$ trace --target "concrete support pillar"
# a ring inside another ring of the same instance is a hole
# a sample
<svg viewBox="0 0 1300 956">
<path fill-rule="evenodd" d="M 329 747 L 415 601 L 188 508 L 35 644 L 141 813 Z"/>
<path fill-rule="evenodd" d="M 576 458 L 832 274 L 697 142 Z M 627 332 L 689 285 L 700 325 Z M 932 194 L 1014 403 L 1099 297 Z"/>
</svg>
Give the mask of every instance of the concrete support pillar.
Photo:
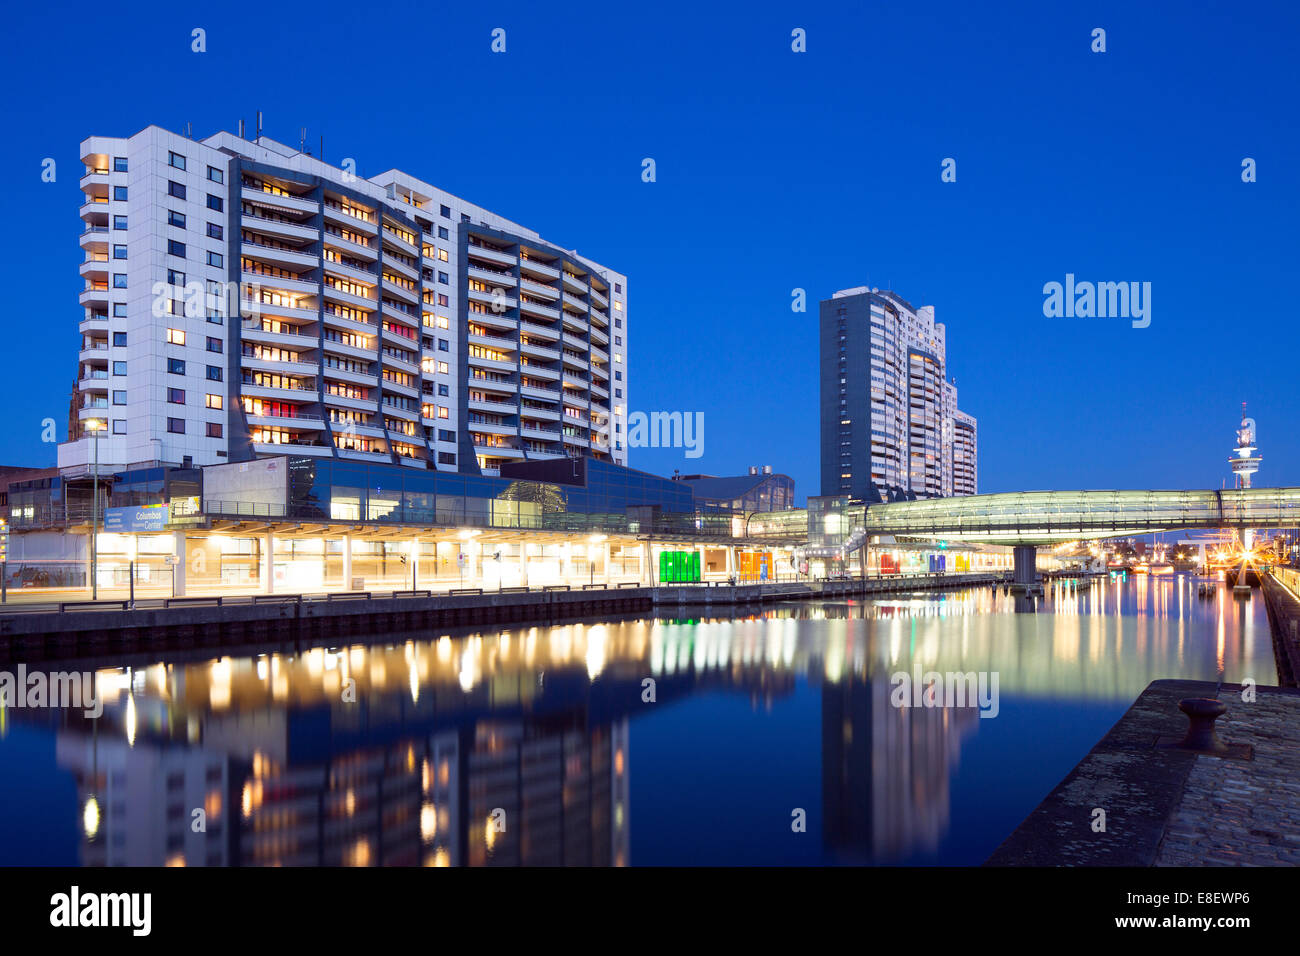
<svg viewBox="0 0 1300 956">
<path fill-rule="evenodd" d="M 261 555 L 259 564 L 260 582 L 263 593 L 270 594 L 274 592 L 273 568 L 274 544 L 274 536 L 270 530 L 264 533 L 262 540 Z"/>
<path fill-rule="evenodd" d="M 186 537 L 184 532 L 173 532 L 175 563 L 173 567 L 173 592 L 175 597 L 183 597 L 186 593 L 186 578 L 187 564 Z"/>
<path fill-rule="evenodd" d="M 647 585 L 653 585 L 655 582 L 655 570 L 652 565 L 652 550 L 649 542 L 643 542 L 641 548 L 642 578 Z"/>
<path fill-rule="evenodd" d="M 1015 545 L 1014 550 L 1014 569 L 1013 582 L 1017 585 L 1031 585 L 1037 582 L 1036 559 L 1036 547 L 1031 545 Z"/>
<path fill-rule="evenodd" d="M 482 549 L 479 542 L 472 540 L 464 544 L 464 552 L 466 556 L 466 586 L 477 586 L 476 579 L 479 569 L 478 567 Z"/>
<path fill-rule="evenodd" d="M 611 582 L 611 554 L 612 550 L 611 545 L 607 539 L 603 544 L 603 550 L 602 554 L 603 560 L 603 582 L 608 586 Z"/>
<path fill-rule="evenodd" d="M 528 587 L 528 545 L 521 541 L 519 545 L 520 553 L 519 561 L 520 571 L 520 582 L 521 586 Z"/>
<path fill-rule="evenodd" d="M 343 540 L 342 562 L 343 590 L 352 590 L 353 565 L 352 556 L 352 538 L 351 534 L 345 534 Z"/>
</svg>

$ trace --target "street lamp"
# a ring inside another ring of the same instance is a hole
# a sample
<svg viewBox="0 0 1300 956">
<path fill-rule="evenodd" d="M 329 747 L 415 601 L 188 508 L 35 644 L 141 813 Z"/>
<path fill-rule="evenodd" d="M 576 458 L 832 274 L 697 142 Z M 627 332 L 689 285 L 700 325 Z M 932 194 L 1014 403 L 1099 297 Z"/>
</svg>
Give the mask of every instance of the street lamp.
<svg viewBox="0 0 1300 956">
<path fill-rule="evenodd" d="M 91 557 L 91 578 L 92 600 L 97 600 L 97 542 L 98 520 L 98 444 L 99 434 L 105 427 L 105 423 L 99 419 L 88 419 L 84 427 L 92 433 L 93 441 L 92 500 L 92 521 L 90 537 Z"/>
</svg>

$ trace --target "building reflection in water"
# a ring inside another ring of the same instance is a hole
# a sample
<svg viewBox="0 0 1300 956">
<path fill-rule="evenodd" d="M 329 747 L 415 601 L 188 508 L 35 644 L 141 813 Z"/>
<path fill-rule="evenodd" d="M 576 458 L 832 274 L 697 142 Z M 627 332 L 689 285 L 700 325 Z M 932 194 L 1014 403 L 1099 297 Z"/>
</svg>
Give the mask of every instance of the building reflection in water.
<svg viewBox="0 0 1300 956">
<path fill-rule="evenodd" d="M 386 636 L 384 644 L 291 648 L 253 656 L 164 661 L 137 668 L 103 668 L 97 672 L 106 703 L 102 720 L 59 713 L 55 757 L 77 782 L 82 862 L 88 865 L 622 865 L 630 863 L 629 724 L 704 691 L 743 693 L 760 709 L 805 687 L 821 699 L 821 832 L 829 859 L 886 863 L 935 851 L 951 826 L 951 780 L 964 741 L 982 729 L 976 708 L 892 707 L 890 676 L 900 671 L 999 672 L 1001 697 L 1131 701 L 1155 676 L 1274 680 L 1266 625 L 1254 602 L 1197 602 L 1181 593 L 1181 579 L 1122 592 L 1108 583 L 1056 586 L 1027 614 L 1012 596 L 989 589 L 879 601 L 784 605 L 745 618 L 625 621 L 459 635 Z M 642 696 L 646 676 L 655 679 L 658 707 L 647 711 Z"/>
</svg>

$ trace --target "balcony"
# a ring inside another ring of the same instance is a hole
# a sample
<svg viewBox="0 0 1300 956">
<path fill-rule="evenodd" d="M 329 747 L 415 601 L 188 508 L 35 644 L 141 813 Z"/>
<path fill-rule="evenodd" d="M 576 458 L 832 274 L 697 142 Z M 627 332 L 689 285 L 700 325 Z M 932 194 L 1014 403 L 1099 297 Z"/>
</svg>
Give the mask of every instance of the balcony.
<svg viewBox="0 0 1300 956">
<path fill-rule="evenodd" d="M 258 286 L 259 290 L 264 290 L 272 293 L 281 292 L 296 298 L 315 297 L 319 291 L 319 285 L 315 280 L 291 278 L 275 275 L 269 275 L 247 269 L 241 269 L 241 281 L 246 284 Z"/>
<path fill-rule="evenodd" d="M 418 381 L 417 384 L 408 385 L 397 382 L 387 378 L 382 378 L 382 386 L 385 392 L 391 392 L 409 398 L 414 399 L 418 401 L 420 395 Z"/>
<path fill-rule="evenodd" d="M 529 419 L 534 419 L 557 422 L 561 419 L 561 414 L 558 408 L 538 408 L 524 404 L 521 408 L 519 412 L 522 418 Z"/>
<path fill-rule="evenodd" d="M 525 385 L 521 384 L 519 387 L 519 392 L 522 396 L 558 402 L 561 396 L 559 388 L 549 388 L 531 385 Z"/>
<path fill-rule="evenodd" d="M 508 423 L 500 423 L 484 421 L 471 414 L 464 426 L 478 433 L 511 436 L 516 435 L 517 429 L 515 425 Z"/>
<path fill-rule="evenodd" d="M 290 428 L 300 432 L 323 430 L 325 426 L 323 419 L 292 416 L 262 415 L 247 414 L 246 418 L 250 427 L 258 427 L 256 426 Z"/>
<path fill-rule="evenodd" d="M 534 301 L 529 301 L 521 299 L 519 304 L 519 308 L 521 315 L 530 315 L 553 320 L 560 318 L 560 310 Z"/>
<path fill-rule="evenodd" d="M 567 272 L 563 272 L 563 283 L 566 290 L 570 290 L 579 295 L 585 295 L 589 289 L 588 283 L 584 280 L 574 276 Z M 568 298 L 568 291 L 565 292 L 566 298 Z"/>
<path fill-rule="evenodd" d="M 256 454 L 264 456 L 305 455 L 331 457 L 334 450 L 329 446 L 317 441 L 299 440 L 281 443 L 253 442 L 252 447 Z"/>
<path fill-rule="evenodd" d="M 521 368 L 521 373 L 530 377 L 551 380 L 558 380 L 560 376 L 560 371 L 537 364 L 524 364 Z"/>
<path fill-rule="evenodd" d="M 531 273 L 549 280 L 557 280 L 560 276 L 560 270 L 550 265 L 545 264 L 538 260 L 522 256 L 518 261 L 521 271 Z"/>
<path fill-rule="evenodd" d="M 519 349 L 525 354 L 543 359 L 547 361 L 557 361 L 560 357 L 560 352 L 553 348 L 547 347 L 531 342 L 525 342 L 520 344 Z"/>
<path fill-rule="evenodd" d="M 513 372 L 517 369 L 517 364 L 513 358 L 503 360 L 499 360 L 470 354 L 468 357 L 469 366 L 474 367 L 505 372 Z"/>
<path fill-rule="evenodd" d="M 89 220 L 97 225 L 102 224 L 107 225 L 109 214 L 109 201 L 106 197 L 88 197 L 80 208 L 80 214 L 81 218 Z"/>
<path fill-rule="evenodd" d="M 241 199 L 246 202 L 250 202 L 277 210 L 303 214 L 315 214 L 319 208 L 319 203 L 313 199 L 294 196 L 279 195 L 257 187 L 241 185 Z"/>
<path fill-rule="evenodd" d="M 325 273 L 344 280 L 354 282 L 366 287 L 375 287 L 379 281 L 379 277 L 376 273 L 356 267 L 340 261 L 333 259 L 326 255 L 324 259 L 323 266 Z"/>
<path fill-rule="evenodd" d="M 101 305 L 107 307 L 110 292 L 106 283 L 102 283 L 93 286 L 82 291 L 79 296 L 79 303 L 84 306 L 92 306 Z"/>
<path fill-rule="evenodd" d="M 90 225 L 79 235 L 79 242 L 82 249 L 101 251 L 107 251 L 109 231 L 107 226 Z"/>
<path fill-rule="evenodd" d="M 377 309 L 378 302 L 374 295 L 367 296 L 337 288 L 326 283 L 321 290 L 325 298 L 349 307 L 358 308 L 371 313 Z"/>
<path fill-rule="evenodd" d="M 89 257 L 80 264 L 79 273 L 84 278 L 97 278 L 106 283 L 110 267 L 107 255 L 100 253 L 91 253 Z"/>
<path fill-rule="evenodd" d="M 419 238 L 414 236 L 414 241 L 408 240 L 385 226 L 382 231 L 382 241 L 390 244 L 399 251 L 415 259 L 420 259 L 421 251 L 417 243 Z"/>
<path fill-rule="evenodd" d="M 561 333 L 559 329 L 549 325 L 543 325 L 531 322 L 522 319 L 519 324 L 520 331 L 534 338 L 540 338 L 553 342 L 557 342 L 560 338 Z"/>
<path fill-rule="evenodd" d="M 503 414 L 517 414 L 519 409 L 516 403 L 479 399 L 471 397 L 468 401 L 469 410 Z"/>
<path fill-rule="evenodd" d="M 326 391 L 323 396 L 324 403 L 329 406 L 364 412 L 375 412 L 376 404 L 373 398 L 361 399 L 331 393 Z"/>
<path fill-rule="evenodd" d="M 561 294 L 559 290 L 553 286 L 540 283 L 525 276 L 521 277 L 520 284 L 523 291 L 543 297 L 550 301 L 555 301 L 559 299 Z"/>
<path fill-rule="evenodd" d="M 471 288 L 468 292 L 469 301 L 485 304 L 490 310 L 499 307 L 505 309 L 516 308 L 518 304 L 517 299 L 505 289 L 498 291 L 479 290 Z"/>
<path fill-rule="evenodd" d="M 385 268 L 391 269 L 397 274 L 410 280 L 417 291 L 421 280 L 421 273 L 416 267 L 410 265 L 393 255 L 385 256 L 384 263 Z"/>
<path fill-rule="evenodd" d="M 315 252 L 302 252 L 276 248 L 249 241 L 245 238 L 241 243 L 241 255 L 253 258 L 259 261 L 280 266 L 290 266 L 298 269 L 319 268 L 321 264 L 321 257 Z"/>
<path fill-rule="evenodd" d="M 590 289 L 590 298 L 593 305 L 606 310 L 608 309 L 609 300 L 606 295 L 597 290 L 593 284 Z"/>
<path fill-rule="evenodd" d="M 513 266 L 518 263 L 518 257 L 512 253 L 501 251 L 471 242 L 467 247 L 469 257 L 494 264 Z"/>
<path fill-rule="evenodd" d="M 87 168 L 79 182 L 79 186 L 83 191 L 87 191 L 89 187 L 99 187 L 95 190 L 107 195 L 109 187 L 111 174 L 109 168 Z"/>
<path fill-rule="evenodd" d="M 586 320 L 567 311 L 563 312 L 563 322 L 566 329 L 584 335 L 588 334 L 589 326 Z"/>
<path fill-rule="evenodd" d="M 314 386 L 310 389 L 299 386 L 293 386 L 275 387 L 255 384 L 248 382 L 240 382 L 240 396 L 277 400 L 289 400 L 305 403 L 316 402 L 320 400 L 320 391 Z"/>
<path fill-rule="evenodd" d="M 562 301 L 564 305 L 569 307 L 569 310 L 577 313 L 585 318 L 589 311 L 589 307 L 587 303 L 570 294 L 566 291 L 562 296 Z"/>
<path fill-rule="evenodd" d="M 283 237 L 302 240 L 316 240 L 319 236 L 318 230 L 313 226 L 281 221 L 265 217 L 242 212 L 240 221 L 242 229 Z"/>
<path fill-rule="evenodd" d="M 503 314 L 490 311 L 481 313 L 470 311 L 466 317 L 469 321 L 481 326 L 510 331 L 515 331 L 520 327 L 517 319 Z"/>
<path fill-rule="evenodd" d="M 240 299 L 240 315 L 247 322 L 258 322 L 265 315 L 295 320 L 301 323 L 308 323 L 317 321 L 319 317 L 315 304 L 293 306 L 275 304 L 245 297 Z M 243 291 L 252 291 L 245 288 Z"/>
<path fill-rule="evenodd" d="M 519 350 L 520 344 L 514 337 L 484 333 L 478 333 L 470 331 L 467 335 L 468 342 L 473 345 L 478 345 L 494 349 L 502 352 L 513 353 Z"/>
<path fill-rule="evenodd" d="M 546 441 L 559 441 L 561 436 L 561 430 L 557 427 L 546 427 L 538 425 L 523 424 L 520 429 L 520 433 L 523 437 Z"/>
<path fill-rule="evenodd" d="M 240 367 L 247 369 L 282 374 L 294 374 L 306 376 L 314 376 L 319 369 L 315 362 L 302 361 L 292 362 L 262 358 L 258 358 L 252 355 L 245 354 L 240 357 Z"/>
<path fill-rule="evenodd" d="M 467 267 L 467 273 L 470 278 L 478 279 L 486 283 L 490 287 L 499 286 L 504 289 L 514 291 L 518 281 L 514 274 L 506 271 L 488 267 L 477 263 L 469 263 Z"/>
<path fill-rule="evenodd" d="M 484 446 L 476 443 L 474 447 L 476 455 L 482 456 L 489 459 L 494 458 L 523 459 L 524 455 L 523 450 L 509 446 Z"/>
<path fill-rule="evenodd" d="M 349 449 L 339 448 L 338 453 L 339 457 L 352 460 L 388 463 L 392 462 L 392 457 L 388 452 L 373 451 L 369 452 Z"/>
<path fill-rule="evenodd" d="M 371 245 L 365 245 L 331 232 L 327 228 L 323 234 L 323 241 L 326 246 L 332 247 L 345 254 L 370 261 L 375 261 L 378 257 L 378 251 Z"/>
<path fill-rule="evenodd" d="M 584 373 L 588 368 L 588 363 L 581 358 L 573 355 L 566 351 L 563 355 L 563 363 L 566 368 L 565 370 L 568 375 L 568 368 L 575 368 Z"/>
<path fill-rule="evenodd" d="M 360 212 L 354 213 L 345 210 L 342 206 L 327 199 L 322 206 L 322 212 L 325 219 L 336 223 L 349 230 L 372 236 L 378 236 L 379 228 L 373 217 L 369 219 L 363 218 L 364 213 Z"/>
</svg>

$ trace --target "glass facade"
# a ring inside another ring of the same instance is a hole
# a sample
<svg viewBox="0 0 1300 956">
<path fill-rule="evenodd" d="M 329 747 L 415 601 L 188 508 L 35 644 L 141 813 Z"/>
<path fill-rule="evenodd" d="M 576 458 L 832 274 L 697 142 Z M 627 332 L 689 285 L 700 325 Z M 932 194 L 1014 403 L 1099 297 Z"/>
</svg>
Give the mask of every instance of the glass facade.
<svg viewBox="0 0 1300 956">
<path fill-rule="evenodd" d="M 214 517 L 256 517 L 454 527 L 460 526 L 574 532 L 585 531 L 730 535 L 730 514 L 698 514 L 691 489 L 678 482 L 593 459 L 560 462 L 565 472 L 555 471 L 556 481 L 545 481 L 506 476 L 479 476 L 414 470 L 395 466 L 298 457 L 288 459 L 287 499 L 284 505 L 232 501 L 204 502 L 204 512 Z"/>
</svg>

